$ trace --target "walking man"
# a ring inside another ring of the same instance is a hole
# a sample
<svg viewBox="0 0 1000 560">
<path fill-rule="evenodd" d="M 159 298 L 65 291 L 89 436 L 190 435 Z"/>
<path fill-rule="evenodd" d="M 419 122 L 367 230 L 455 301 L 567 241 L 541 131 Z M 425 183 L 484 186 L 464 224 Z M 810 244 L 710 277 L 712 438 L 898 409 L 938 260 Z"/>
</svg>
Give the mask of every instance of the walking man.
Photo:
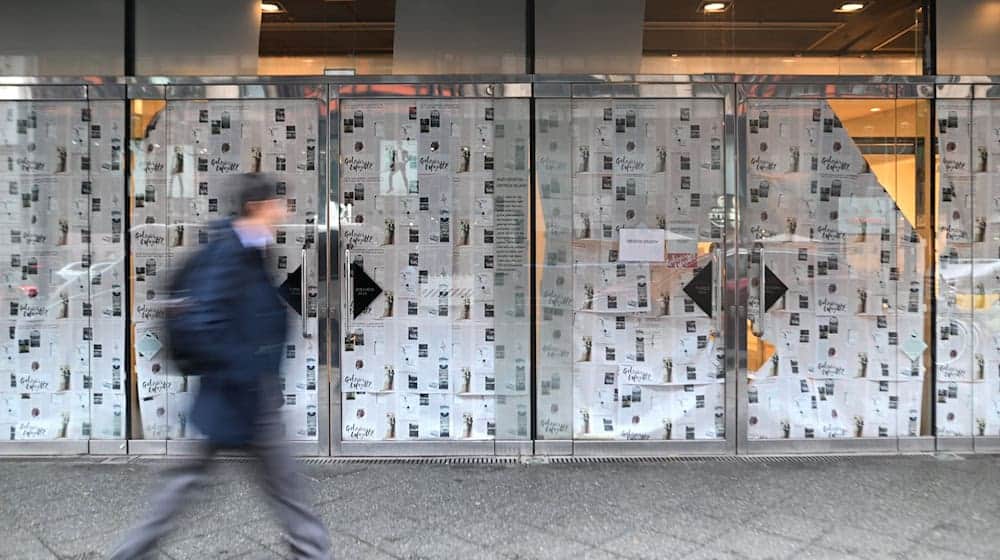
<svg viewBox="0 0 1000 560">
<path fill-rule="evenodd" d="M 170 529 L 171 522 L 197 487 L 206 480 L 213 454 L 220 449 L 248 449 L 258 460 L 265 489 L 288 536 L 296 559 L 330 559 L 330 536 L 321 521 L 310 511 L 299 486 L 297 467 L 285 446 L 279 408 L 283 402 L 278 374 L 287 330 L 285 307 L 276 289 L 270 284 L 264 258 L 276 225 L 285 222 L 285 201 L 275 197 L 275 179 L 263 174 L 243 174 L 233 188 L 238 189 L 241 212 L 237 218 L 215 224 L 208 244 L 175 276 L 167 322 L 173 356 L 185 373 L 201 375 L 201 384 L 190 414 L 191 422 L 208 437 L 203 450 L 194 460 L 170 472 L 153 499 L 147 519 L 131 530 L 110 558 L 117 560 L 143 558 Z"/>
</svg>

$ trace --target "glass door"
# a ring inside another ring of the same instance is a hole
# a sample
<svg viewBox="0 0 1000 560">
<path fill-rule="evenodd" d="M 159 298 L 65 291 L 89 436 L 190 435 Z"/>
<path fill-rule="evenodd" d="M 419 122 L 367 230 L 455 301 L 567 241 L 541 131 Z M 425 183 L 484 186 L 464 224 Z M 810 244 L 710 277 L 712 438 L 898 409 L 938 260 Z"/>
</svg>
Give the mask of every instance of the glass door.
<svg viewBox="0 0 1000 560">
<path fill-rule="evenodd" d="M 745 183 L 741 190 L 741 241 L 748 254 L 745 285 L 749 327 L 746 336 L 746 370 L 740 402 L 747 450 L 822 450 L 858 447 L 896 449 L 901 438 L 916 438 L 929 432 L 925 402 L 927 315 L 925 266 L 931 232 L 926 216 L 926 127 L 918 127 L 920 113 L 926 118 L 926 100 L 897 99 L 895 87 L 834 88 L 746 86 L 741 125 L 745 143 Z M 846 91 L 851 98 L 826 97 L 830 91 Z"/>
<path fill-rule="evenodd" d="M 457 98 L 362 98 L 346 90 L 339 110 L 341 235 L 341 415 L 341 452 L 371 454 L 388 441 L 387 453 L 494 453 L 497 441 L 527 442 L 531 438 L 528 238 L 530 149 L 527 100 L 492 98 L 493 87 L 453 86 Z"/>
<path fill-rule="evenodd" d="M 632 86 L 616 90 L 574 85 L 571 99 L 538 99 L 536 108 L 537 154 L 537 190 L 542 211 L 535 224 L 540 248 L 535 259 L 538 267 L 537 392 L 539 419 L 536 449 L 538 453 L 661 453 L 665 451 L 725 452 L 731 416 L 728 410 L 724 285 L 728 234 L 732 223 L 727 194 L 727 148 L 733 144 L 726 121 L 726 90 L 710 87 Z"/>
<path fill-rule="evenodd" d="M 940 85 L 937 95 L 934 131 L 937 140 L 937 175 L 939 183 L 937 222 L 937 301 L 935 415 L 935 430 L 939 449 L 951 451 L 995 451 L 1000 443 L 1000 337 L 997 332 L 1000 296 L 1000 194 L 997 187 L 1000 174 L 1000 104 L 996 85 Z"/>
<path fill-rule="evenodd" d="M 297 442 L 299 453 L 314 454 L 325 448 L 320 434 L 325 432 L 319 405 L 324 391 L 320 302 L 325 260 L 319 257 L 325 214 L 323 140 L 326 128 L 326 87 L 284 87 L 287 97 L 261 98 L 258 88 L 178 87 L 168 88 L 165 99 L 140 99 L 133 102 L 133 167 L 131 191 L 132 229 L 131 251 L 133 366 L 135 374 L 133 424 L 135 447 L 149 453 L 171 449 L 184 450 L 183 441 L 201 437 L 186 417 L 198 386 L 198 379 L 177 370 L 163 350 L 163 309 L 160 302 L 171 273 L 208 241 L 211 223 L 238 216 L 238 185 L 233 178 L 242 173 L 267 173 L 274 179 L 274 195 L 286 201 L 288 221 L 277 229 L 274 246 L 269 249 L 267 267 L 287 306 L 290 326 L 280 373 L 285 403 L 282 409 L 287 439 Z"/>
</svg>

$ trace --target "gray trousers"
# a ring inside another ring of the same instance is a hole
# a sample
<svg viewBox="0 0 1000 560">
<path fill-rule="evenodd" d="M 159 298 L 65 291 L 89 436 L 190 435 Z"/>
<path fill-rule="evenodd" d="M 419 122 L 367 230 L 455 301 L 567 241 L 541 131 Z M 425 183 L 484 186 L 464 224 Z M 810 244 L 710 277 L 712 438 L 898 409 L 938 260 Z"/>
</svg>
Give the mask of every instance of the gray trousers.
<svg viewBox="0 0 1000 560">
<path fill-rule="evenodd" d="M 287 533 L 295 558 L 327 560 L 331 558 L 331 545 L 328 531 L 320 519 L 311 512 L 298 483 L 297 467 L 283 439 L 279 412 L 265 414 L 258 423 L 255 438 L 249 449 L 258 460 L 264 488 L 280 521 Z M 112 560 L 128 560 L 141 558 L 150 553 L 160 539 L 172 531 L 171 523 L 197 489 L 207 480 L 216 449 L 207 445 L 199 455 L 179 467 L 170 469 L 160 488 L 153 496 L 151 509 L 142 523 L 130 530 L 123 542 L 111 555 Z"/>
</svg>

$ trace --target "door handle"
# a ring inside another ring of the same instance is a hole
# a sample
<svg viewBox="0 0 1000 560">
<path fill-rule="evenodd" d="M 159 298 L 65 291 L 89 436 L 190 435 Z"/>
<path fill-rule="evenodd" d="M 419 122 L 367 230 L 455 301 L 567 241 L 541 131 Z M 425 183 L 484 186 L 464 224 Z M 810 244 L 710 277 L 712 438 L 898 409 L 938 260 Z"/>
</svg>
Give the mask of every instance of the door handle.
<svg viewBox="0 0 1000 560">
<path fill-rule="evenodd" d="M 758 302 L 757 317 L 751 320 L 752 333 L 759 338 L 763 336 L 764 330 L 765 298 L 765 280 L 766 276 L 765 271 L 765 251 L 763 246 L 756 249 L 758 253 Z"/>
<path fill-rule="evenodd" d="M 346 313 L 342 319 L 343 327 L 343 331 L 346 337 L 350 335 L 350 327 L 353 316 L 353 287 L 351 267 L 351 253 L 350 249 L 345 249 L 344 254 L 344 264 L 343 277 L 345 280 L 347 296 L 346 299 Z"/>
<path fill-rule="evenodd" d="M 300 284 L 302 307 L 302 336 L 307 339 L 312 337 L 308 329 L 308 322 L 310 303 L 310 298 L 308 290 L 309 275 L 308 260 L 308 251 L 302 248 L 301 255 L 301 275 Z"/>
<path fill-rule="evenodd" d="M 724 308 L 722 300 L 724 293 L 722 282 L 725 276 L 723 271 L 724 261 L 720 255 L 720 244 L 713 242 L 711 255 L 712 261 L 712 265 L 715 271 L 715 277 L 713 280 L 713 317 L 720 322 L 721 329 L 721 315 Z"/>
</svg>

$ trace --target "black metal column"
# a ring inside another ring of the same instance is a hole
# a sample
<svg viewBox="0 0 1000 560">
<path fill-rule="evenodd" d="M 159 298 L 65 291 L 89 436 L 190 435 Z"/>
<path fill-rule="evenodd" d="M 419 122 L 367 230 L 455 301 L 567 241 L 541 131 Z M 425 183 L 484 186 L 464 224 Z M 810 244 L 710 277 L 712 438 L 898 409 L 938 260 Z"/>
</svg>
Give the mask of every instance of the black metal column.
<svg viewBox="0 0 1000 560">
<path fill-rule="evenodd" d="M 124 76 L 135 76 L 135 0 L 124 0 Z"/>
<path fill-rule="evenodd" d="M 921 12 L 923 23 L 923 27 L 921 35 L 921 45 L 923 65 L 923 75 L 931 76 L 936 74 L 937 70 L 936 20 L 936 0 L 922 0 L 921 5 Z"/>
</svg>

